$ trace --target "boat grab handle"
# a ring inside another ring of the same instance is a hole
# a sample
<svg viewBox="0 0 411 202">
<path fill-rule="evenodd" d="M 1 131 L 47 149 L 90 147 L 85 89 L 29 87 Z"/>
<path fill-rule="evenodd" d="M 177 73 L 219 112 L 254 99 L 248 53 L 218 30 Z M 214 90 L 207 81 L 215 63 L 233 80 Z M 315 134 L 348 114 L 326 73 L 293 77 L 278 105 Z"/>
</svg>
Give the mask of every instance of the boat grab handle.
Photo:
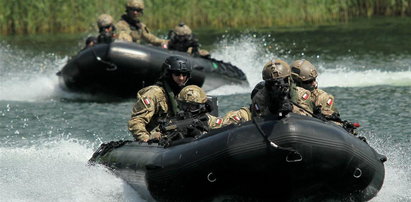
<svg viewBox="0 0 411 202">
<path fill-rule="evenodd" d="M 116 65 L 113 63 L 106 61 L 102 60 L 101 57 L 99 57 L 96 53 L 94 49 L 94 47 L 90 47 L 92 51 L 94 56 L 95 56 L 96 60 L 102 63 L 107 65 L 108 67 L 105 69 L 108 71 L 113 71 L 117 70 L 117 65 Z"/>
<path fill-rule="evenodd" d="M 213 173 L 214 172 L 210 172 L 207 176 L 207 180 L 212 183 L 216 181 L 217 180 Z"/>
<path fill-rule="evenodd" d="M 292 151 L 291 153 L 290 151 L 286 157 L 286 162 L 292 163 L 297 162 L 298 162 L 302 161 L 303 157 L 302 156 L 299 152 L 295 151 Z"/>
<path fill-rule="evenodd" d="M 356 168 L 353 174 L 353 177 L 358 179 L 359 178 L 362 176 L 362 172 L 360 168 Z"/>
</svg>

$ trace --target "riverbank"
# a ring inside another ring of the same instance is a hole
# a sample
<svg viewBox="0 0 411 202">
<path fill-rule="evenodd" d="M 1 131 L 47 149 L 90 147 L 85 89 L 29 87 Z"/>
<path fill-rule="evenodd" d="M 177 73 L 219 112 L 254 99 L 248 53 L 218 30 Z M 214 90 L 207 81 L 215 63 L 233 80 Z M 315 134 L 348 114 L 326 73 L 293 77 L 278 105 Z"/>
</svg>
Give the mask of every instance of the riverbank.
<svg viewBox="0 0 411 202">
<path fill-rule="evenodd" d="M 302 0 L 279 0 L 275 1 L 265 0 L 200 0 L 176 0 L 172 1 L 162 0 L 145 0 L 145 13 L 142 19 L 152 30 L 166 30 L 175 26 L 178 22 L 182 21 L 194 28 L 204 27 L 213 28 L 260 28 L 278 26 L 291 27 L 305 25 L 326 25 L 344 23 L 355 17 L 396 16 L 411 16 L 411 6 L 408 1 L 382 0 L 350 0 L 344 1 Z M 95 23 L 97 16 L 103 13 L 108 13 L 118 20 L 124 12 L 124 4 L 117 1 L 103 0 L 80 0 L 72 1 L 50 0 L 36 1 L 14 0 L 0 0 L 0 34 L 4 35 L 17 34 L 62 33 L 76 33 L 96 30 Z"/>
</svg>

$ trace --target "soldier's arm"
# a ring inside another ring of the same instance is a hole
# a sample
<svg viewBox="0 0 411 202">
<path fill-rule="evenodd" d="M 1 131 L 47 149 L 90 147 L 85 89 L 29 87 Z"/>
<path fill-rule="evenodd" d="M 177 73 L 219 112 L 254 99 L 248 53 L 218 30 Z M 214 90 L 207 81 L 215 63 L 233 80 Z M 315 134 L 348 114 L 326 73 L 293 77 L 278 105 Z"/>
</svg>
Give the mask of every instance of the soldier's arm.
<svg viewBox="0 0 411 202">
<path fill-rule="evenodd" d="M 223 119 L 219 117 L 214 116 L 208 113 L 207 112 L 208 121 L 208 125 L 210 129 L 216 129 L 222 127 L 223 123 Z"/>
<path fill-rule="evenodd" d="M 148 42 L 154 45 L 159 46 L 166 44 L 168 44 L 168 40 L 161 39 L 155 36 L 154 34 L 150 33 L 149 29 L 147 28 L 145 24 L 141 23 L 142 34 L 142 38 Z"/>
<path fill-rule="evenodd" d="M 234 124 L 237 124 L 251 120 L 252 117 L 250 109 L 247 107 L 243 107 L 238 110 L 228 112 L 223 118 L 223 126 Z"/>
<path fill-rule="evenodd" d="M 116 29 L 116 35 L 118 40 L 126 41 L 128 42 L 132 42 L 132 38 L 130 32 L 131 34 L 131 30 L 128 24 L 124 21 L 120 21 L 115 25 Z"/>
<path fill-rule="evenodd" d="M 312 116 L 312 115 L 314 111 L 314 99 L 311 92 L 303 88 L 295 86 L 292 86 L 291 89 L 290 93 L 291 97 L 291 102 L 293 103 L 293 107 L 292 112 L 299 114 L 308 116 Z"/>
<path fill-rule="evenodd" d="M 335 105 L 335 100 L 333 95 L 328 93 L 324 91 L 319 89 L 318 92 L 318 96 L 315 104 L 321 108 L 321 113 L 325 115 L 326 116 L 330 116 L 334 114 L 334 113 L 339 114 L 339 113 Z"/>
<path fill-rule="evenodd" d="M 151 120 L 154 115 L 156 111 L 155 101 L 157 101 L 151 97 L 147 96 L 143 94 L 138 96 L 138 99 L 136 103 L 133 108 L 131 118 L 128 122 L 128 128 L 129 130 L 135 138 L 136 140 L 141 141 L 147 141 L 150 137 L 150 133 L 147 131 L 146 126 Z"/>
</svg>

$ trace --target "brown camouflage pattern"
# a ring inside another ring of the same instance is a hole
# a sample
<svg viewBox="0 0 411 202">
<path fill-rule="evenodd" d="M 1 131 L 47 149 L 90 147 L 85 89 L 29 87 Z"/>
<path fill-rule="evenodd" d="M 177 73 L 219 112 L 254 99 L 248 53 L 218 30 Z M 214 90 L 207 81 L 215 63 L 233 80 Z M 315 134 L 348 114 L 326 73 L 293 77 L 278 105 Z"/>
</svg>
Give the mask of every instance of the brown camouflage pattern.
<svg viewBox="0 0 411 202">
<path fill-rule="evenodd" d="M 292 84 L 291 97 L 291 101 L 296 104 L 293 105 L 293 112 L 299 114 L 308 116 L 312 116 L 314 109 L 315 103 L 314 105 L 314 100 L 315 98 L 310 91 Z"/>
<path fill-rule="evenodd" d="M 150 132 L 153 131 L 155 127 L 159 125 L 159 120 L 165 118 L 170 117 L 171 110 L 167 103 L 167 98 L 165 90 L 159 86 L 154 85 L 141 89 L 137 94 L 137 101 L 134 106 L 132 112 L 131 118 L 128 122 L 128 129 L 132 134 L 136 140 L 141 141 L 147 141 L 150 137 Z"/>
<path fill-rule="evenodd" d="M 161 39 L 157 37 L 149 31 L 145 24 L 141 23 L 141 29 L 135 30 L 131 29 L 129 24 L 124 20 L 119 20 L 121 21 L 117 22 L 115 26 L 117 31 L 118 39 L 121 40 L 130 42 L 134 42 L 140 44 L 141 44 L 142 40 L 144 40 L 149 43 L 158 46 L 163 45 L 168 43 L 168 40 Z"/>
<path fill-rule="evenodd" d="M 228 112 L 223 118 L 223 126 L 234 124 L 239 124 L 243 122 L 249 121 L 252 119 L 252 115 L 250 110 L 249 107 L 242 107 L 238 110 L 233 110 Z"/>
<path fill-rule="evenodd" d="M 313 92 L 313 93 L 315 97 L 315 106 L 320 106 L 322 114 L 327 115 L 325 116 L 330 116 L 334 113 L 338 113 L 338 111 L 335 106 L 334 97 L 334 96 L 328 93 L 323 90 L 319 89 L 315 89 Z"/>
<path fill-rule="evenodd" d="M 314 107 L 314 102 L 313 97 L 311 92 L 303 88 L 292 85 L 291 88 L 290 92 L 291 96 L 291 100 L 292 102 L 297 104 L 298 105 L 293 104 L 293 107 L 292 112 L 295 113 L 308 116 L 312 116 L 313 111 Z M 258 116 L 265 116 L 270 114 L 271 113 L 268 108 L 268 100 L 265 95 L 266 94 L 265 86 L 264 88 L 258 91 L 255 95 L 252 100 L 251 111 L 253 115 Z"/>
<path fill-rule="evenodd" d="M 210 129 L 214 129 L 221 128 L 223 125 L 223 119 L 219 117 L 214 116 L 207 113 L 208 121 L 208 125 Z"/>
</svg>

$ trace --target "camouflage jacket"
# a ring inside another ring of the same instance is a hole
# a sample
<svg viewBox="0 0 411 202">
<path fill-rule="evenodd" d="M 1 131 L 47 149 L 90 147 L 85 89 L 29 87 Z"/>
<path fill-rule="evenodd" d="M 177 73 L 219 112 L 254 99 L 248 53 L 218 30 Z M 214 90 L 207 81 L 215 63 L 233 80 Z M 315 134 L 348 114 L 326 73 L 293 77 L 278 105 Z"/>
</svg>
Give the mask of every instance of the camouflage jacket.
<svg viewBox="0 0 411 202">
<path fill-rule="evenodd" d="M 118 39 L 121 40 L 130 42 L 134 42 L 140 44 L 142 39 L 149 43 L 154 45 L 159 46 L 163 44 L 167 44 L 168 40 L 161 39 L 157 37 L 151 33 L 150 32 L 146 25 L 138 21 L 133 21 L 128 19 L 127 16 L 123 15 L 121 20 L 115 24 Z"/>
<path fill-rule="evenodd" d="M 228 112 L 223 118 L 223 126 L 234 124 L 237 124 L 248 121 L 252 119 L 252 114 L 249 108 L 250 107 L 242 107 L 238 110 L 233 110 Z"/>
<path fill-rule="evenodd" d="M 290 92 L 290 100 L 292 104 L 292 112 L 303 115 L 312 116 L 313 111 L 314 107 L 314 101 L 310 91 L 304 89 L 300 87 L 294 86 L 296 85 L 291 85 Z M 271 114 L 268 105 L 269 101 L 265 86 L 259 90 L 255 94 L 252 99 L 252 104 L 250 108 L 253 115 L 258 116 L 265 116 Z"/>
<path fill-rule="evenodd" d="M 152 85 L 142 89 L 137 93 L 137 101 L 134 106 L 132 112 L 131 118 L 128 122 L 128 128 L 136 140 L 144 141 L 150 139 L 150 132 L 159 125 L 159 122 L 163 119 L 171 117 L 171 110 L 168 103 L 166 92 L 164 88 L 156 85 Z"/>
<path fill-rule="evenodd" d="M 323 90 L 319 89 L 315 89 L 312 93 L 314 95 L 315 101 L 315 106 L 320 108 L 321 109 L 321 113 L 326 116 L 330 116 L 334 113 L 338 113 L 338 111 L 336 107 L 335 106 L 334 100 L 334 96 L 328 93 Z"/>
</svg>

